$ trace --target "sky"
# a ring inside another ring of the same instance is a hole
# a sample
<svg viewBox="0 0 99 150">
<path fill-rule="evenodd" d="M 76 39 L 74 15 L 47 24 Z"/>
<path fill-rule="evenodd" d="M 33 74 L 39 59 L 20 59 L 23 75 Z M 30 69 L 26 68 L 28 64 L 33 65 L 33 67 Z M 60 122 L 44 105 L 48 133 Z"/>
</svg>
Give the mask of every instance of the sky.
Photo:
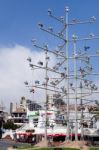
<svg viewBox="0 0 99 150">
<path fill-rule="evenodd" d="M 24 81 L 27 80 L 32 80 L 33 76 L 33 75 L 28 65 L 27 60 L 26 62 L 27 57 L 32 56 L 33 60 L 37 62 L 38 61 L 44 57 L 42 52 L 39 51 L 41 50 L 35 49 L 32 45 L 31 40 L 32 38 L 36 38 L 38 42 L 42 45 L 42 43 L 49 43 L 49 46 L 54 48 L 56 43 L 57 43 L 57 39 L 55 39 L 47 34 L 40 31 L 38 27 L 38 23 L 40 22 L 44 23 L 45 26 L 50 26 L 51 24 L 55 27 L 54 28 L 55 31 L 59 30 L 59 26 L 47 15 L 47 10 L 50 8 L 56 16 L 63 16 L 64 14 L 64 10 L 66 6 L 69 6 L 70 10 L 69 15 L 69 19 L 70 21 L 75 18 L 77 18 L 81 20 L 85 20 L 93 16 L 97 17 L 96 18 L 96 23 L 94 24 L 83 26 L 85 27 L 79 26 L 70 28 L 69 32 L 71 37 L 73 33 L 75 33 L 81 37 L 86 37 L 91 32 L 98 36 L 99 34 L 99 1 L 97 0 L 82 0 L 84 1 L 78 0 L 0 0 L 0 101 L 5 107 L 8 110 L 10 102 L 13 101 L 18 103 L 22 95 L 28 98 L 32 98 L 33 94 L 31 96 L 28 90 L 24 85 Z M 95 49 L 99 49 L 99 44 L 95 40 L 94 45 L 90 42 L 88 43 L 92 45 L 93 52 L 94 50 Z M 35 99 L 39 99 L 39 95 L 35 95 Z M 38 74 L 38 78 L 40 74 L 43 78 L 43 73 Z M 52 62 L 54 63 L 54 59 Z M 33 77 L 36 79 L 37 77 Z M 96 69 L 98 68 L 97 66 Z"/>
</svg>

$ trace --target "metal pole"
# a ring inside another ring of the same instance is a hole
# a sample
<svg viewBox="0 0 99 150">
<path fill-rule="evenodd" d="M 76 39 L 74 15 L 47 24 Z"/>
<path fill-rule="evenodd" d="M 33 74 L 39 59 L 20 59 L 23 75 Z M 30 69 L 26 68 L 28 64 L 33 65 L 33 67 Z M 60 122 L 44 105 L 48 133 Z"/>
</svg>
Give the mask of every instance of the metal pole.
<svg viewBox="0 0 99 150">
<path fill-rule="evenodd" d="M 74 73 L 75 87 L 75 141 L 79 140 L 78 139 L 78 128 L 77 115 L 77 64 L 76 51 L 76 37 L 74 37 Z"/>
<path fill-rule="evenodd" d="M 45 136 L 46 148 L 48 146 L 47 137 L 47 105 L 48 99 L 47 86 L 48 82 L 47 71 L 48 64 L 47 57 L 47 49 L 45 52 L 45 62 L 46 60 L 45 69 L 46 67 L 45 71 L 45 75 L 46 85 L 45 89 L 46 87 L 45 92 Z"/>
<path fill-rule="evenodd" d="M 82 95 L 83 85 L 82 84 L 83 78 L 81 73 L 81 78 L 80 87 L 81 97 L 80 101 L 81 111 L 81 140 L 84 140 L 83 125 L 83 102 Z"/>
<path fill-rule="evenodd" d="M 65 9 L 66 22 L 65 27 L 66 25 L 66 60 L 67 58 L 66 64 L 67 72 L 66 70 L 67 77 L 68 77 L 69 77 L 69 60 L 68 57 L 69 57 L 68 50 L 68 15 L 69 9 L 67 6 Z M 67 97 L 67 131 L 66 140 L 69 140 L 69 79 L 70 78 L 68 78 L 67 79 L 67 94 L 68 92 Z M 65 82 L 65 84 L 66 84 L 66 83 Z M 66 85 L 65 86 L 66 88 Z"/>
<path fill-rule="evenodd" d="M 82 93 L 82 81 L 82 79 L 80 84 L 81 84 L 80 86 L 81 92 L 81 140 L 83 140 L 83 106 Z"/>
</svg>

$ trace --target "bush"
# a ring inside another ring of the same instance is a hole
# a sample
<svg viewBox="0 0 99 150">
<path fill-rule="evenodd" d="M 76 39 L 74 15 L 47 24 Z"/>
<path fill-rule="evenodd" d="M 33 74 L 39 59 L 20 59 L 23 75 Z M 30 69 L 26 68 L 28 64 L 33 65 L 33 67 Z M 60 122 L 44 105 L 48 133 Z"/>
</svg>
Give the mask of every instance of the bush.
<svg viewBox="0 0 99 150">
<path fill-rule="evenodd" d="M 3 126 L 4 129 L 10 129 L 15 130 L 21 126 L 19 126 L 14 124 L 12 121 L 9 121 L 3 124 Z"/>
</svg>

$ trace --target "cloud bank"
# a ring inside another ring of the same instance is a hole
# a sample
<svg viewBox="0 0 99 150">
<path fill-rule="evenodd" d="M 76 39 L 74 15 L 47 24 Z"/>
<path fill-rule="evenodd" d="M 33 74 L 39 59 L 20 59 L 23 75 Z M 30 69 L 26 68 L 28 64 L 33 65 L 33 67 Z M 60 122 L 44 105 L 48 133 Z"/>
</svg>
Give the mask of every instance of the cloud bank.
<svg viewBox="0 0 99 150">
<path fill-rule="evenodd" d="M 32 95 L 34 94 L 30 94 L 29 89 L 26 88 L 24 84 L 24 81 L 30 81 L 30 83 L 33 83 L 33 79 L 36 80 L 43 80 L 45 72 L 40 70 L 35 73 L 36 72 L 31 71 L 31 70 L 27 61 L 28 56 L 32 57 L 33 61 L 34 64 L 38 64 L 36 63 L 40 60 L 44 61 L 45 58 L 44 53 L 39 51 L 40 52 L 34 51 L 32 50 L 23 46 L 17 45 L 16 45 L 12 47 L 1 47 L 0 50 L 0 101 L 6 108 L 8 111 L 10 104 L 10 102 L 16 102 L 18 103 L 21 97 L 24 96 L 27 98 L 34 99 L 37 101 L 43 100 L 44 98 L 44 92 L 40 91 L 41 92 L 39 95 L 37 89 L 34 96 Z M 53 65 L 53 60 L 52 63 Z"/>
<path fill-rule="evenodd" d="M 45 92 L 41 90 L 35 89 L 35 93 L 33 94 L 30 93 L 29 90 L 24 84 L 25 81 L 30 81 L 28 82 L 32 85 L 35 80 L 39 80 L 42 84 L 43 81 L 45 81 L 45 71 L 43 70 L 34 70 L 34 71 L 30 69 L 29 64 L 26 59 L 30 56 L 32 59 L 33 64 L 37 64 L 37 62 L 41 60 L 41 61 L 45 62 L 45 55 L 43 52 L 35 50 L 32 50 L 26 47 L 19 45 L 14 45 L 16 46 L 4 47 L 0 47 L 0 104 L 4 104 L 2 105 L 5 106 L 6 110 L 9 110 L 10 104 L 10 102 L 15 102 L 19 103 L 21 97 L 24 96 L 29 99 L 34 100 L 40 103 L 45 101 Z M 54 56 L 51 56 L 51 61 L 49 61 L 49 65 L 52 66 L 54 66 L 56 61 Z M 97 99 L 97 93 L 96 95 L 89 97 L 91 99 Z M 97 84 L 99 83 L 97 79 Z M 51 76 L 51 75 L 52 74 L 48 75 Z"/>
</svg>

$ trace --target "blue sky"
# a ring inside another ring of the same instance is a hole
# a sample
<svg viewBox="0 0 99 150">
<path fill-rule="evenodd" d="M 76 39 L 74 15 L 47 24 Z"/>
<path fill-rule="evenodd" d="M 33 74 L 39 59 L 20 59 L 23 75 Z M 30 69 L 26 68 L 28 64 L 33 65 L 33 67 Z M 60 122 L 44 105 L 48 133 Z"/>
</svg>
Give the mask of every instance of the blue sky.
<svg viewBox="0 0 99 150">
<path fill-rule="evenodd" d="M 27 80 L 32 79 L 33 77 L 26 61 L 26 60 L 28 56 L 32 56 L 33 57 L 35 61 L 39 61 L 41 54 L 41 59 L 43 58 L 43 54 L 39 51 L 36 49 L 32 47 L 31 38 L 35 38 L 42 44 L 46 42 L 48 42 L 50 47 L 56 48 L 57 39 L 48 35 L 49 34 L 45 33 L 38 29 L 38 23 L 40 22 L 44 23 L 46 27 L 50 26 L 52 24 L 53 27 L 56 32 L 59 31 L 59 24 L 52 19 L 47 15 L 47 11 L 49 7 L 57 17 L 58 15 L 59 17 L 64 15 L 64 10 L 65 6 L 69 6 L 70 10 L 69 15 L 69 19 L 70 21 L 75 18 L 82 20 L 85 20 L 93 16 L 97 17 L 96 18 L 96 23 L 89 25 L 83 25 L 85 26 L 80 25 L 74 26 L 69 28 L 70 38 L 74 32 L 76 34 L 80 37 L 87 37 L 90 32 L 92 32 L 96 35 L 99 35 L 99 0 L 0 0 L 0 101 L 2 102 L 6 101 L 5 107 L 9 108 L 9 102 L 13 101 L 17 101 L 18 102 L 21 96 L 25 96 L 29 98 L 30 94 L 24 85 L 24 81 Z M 91 53 L 98 49 L 99 49 L 99 43 L 98 41 L 94 41 L 94 43 L 90 42 L 87 43 L 92 47 L 90 51 Z M 96 70 L 98 70 L 99 59 L 98 61 L 97 59 L 95 63 L 93 60 Z M 38 72 L 38 75 L 35 75 L 35 79 L 37 79 L 36 76 L 40 78 L 44 77 L 44 74 L 40 73 L 40 75 Z M 79 48 L 83 47 L 85 43 L 81 43 L 77 45 L 79 46 Z M 39 99 L 39 95 L 36 94 L 35 99 Z M 99 79 L 96 79 L 97 83 L 99 83 Z M 54 65 L 54 61 L 53 59 L 53 63 Z"/>
<path fill-rule="evenodd" d="M 82 19 L 86 19 L 94 15 L 95 17 L 96 15 L 97 20 L 96 24 L 90 27 L 88 24 L 87 28 L 88 30 L 88 28 L 95 32 L 95 34 L 99 34 L 98 25 L 99 27 L 99 1 L 97 0 L 51 0 L 0 0 L 0 44 L 1 46 L 8 45 L 12 45 L 16 43 L 19 44 L 24 45 L 28 47 L 31 47 L 31 43 L 30 41 L 32 37 L 36 37 L 38 40 L 42 40 L 41 37 L 41 33 L 38 29 L 37 25 L 39 21 L 42 22 L 43 22 L 47 25 L 52 23 L 51 19 L 47 16 L 47 9 L 50 8 L 51 8 L 56 15 L 59 16 L 63 15 L 65 6 L 69 6 L 70 8 L 70 20 L 74 18 Z M 87 30 L 85 29 L 81 29 L 83 30 L 81 31 L 86 33 Z M 79 26 L 78 29 L 79 31 Z M 46 36 L 47 38 L 47 33 Z"/>
</svg>

